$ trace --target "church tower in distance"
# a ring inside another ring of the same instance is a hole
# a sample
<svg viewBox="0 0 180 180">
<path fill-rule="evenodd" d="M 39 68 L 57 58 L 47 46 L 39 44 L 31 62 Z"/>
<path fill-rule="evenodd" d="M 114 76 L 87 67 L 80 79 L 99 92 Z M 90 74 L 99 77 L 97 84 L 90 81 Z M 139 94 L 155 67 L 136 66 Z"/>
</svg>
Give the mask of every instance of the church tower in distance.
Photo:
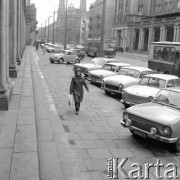
<svg viewBox="0 0 180 180">
<path fill-rule="evenodd" d="M 81 14 L 85 13 L 86 11 L 86 0 L 80 0 L 80 6 Z"/>
</svg>

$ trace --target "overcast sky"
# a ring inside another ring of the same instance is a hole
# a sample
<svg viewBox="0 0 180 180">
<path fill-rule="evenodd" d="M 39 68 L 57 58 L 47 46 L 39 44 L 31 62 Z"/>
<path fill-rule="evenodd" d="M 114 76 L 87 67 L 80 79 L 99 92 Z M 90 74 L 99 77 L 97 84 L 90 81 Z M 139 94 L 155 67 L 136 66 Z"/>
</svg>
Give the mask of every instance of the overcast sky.
<svg viewBox="0 0 180 180">
<path fill-rule="evenodd" d="M 34 3 L 37 9 L 37 13 L 38 27 L 41 27 L 41 23 L 43 27 L 44 25 L 45 27 L 45 21 L 48 17 L 49 15 L 52 16 L 53 14 L 54 8 L 56 11 L 59 3 L 59 0 L 31 0 L 31 3 Z M 80 3 L 80 0 L 68 0 L 68 4 L 73 3 L 71 4 L 75 4 L 73 5 L 78 8 Z M 87 9 L 89 9 L 89 5 L 95 1 L 96 0 L 87 0 Z M 50 24 L 53 20 L 53 18 L 50 18 Z"/>
</svg>

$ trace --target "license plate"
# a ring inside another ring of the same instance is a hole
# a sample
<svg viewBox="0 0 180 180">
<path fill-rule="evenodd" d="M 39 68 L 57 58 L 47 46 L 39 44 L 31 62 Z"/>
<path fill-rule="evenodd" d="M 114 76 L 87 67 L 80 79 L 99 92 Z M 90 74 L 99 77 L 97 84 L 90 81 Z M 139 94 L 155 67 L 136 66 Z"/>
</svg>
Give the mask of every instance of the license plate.
<svg viewBox="0 0 180 180">
<path fill-rule="evenodd" d="M 138 135 L 144 138 L 146 138 L 146 134 L 140 131 L 134 130 L 134 134 Z"/>
</svg>

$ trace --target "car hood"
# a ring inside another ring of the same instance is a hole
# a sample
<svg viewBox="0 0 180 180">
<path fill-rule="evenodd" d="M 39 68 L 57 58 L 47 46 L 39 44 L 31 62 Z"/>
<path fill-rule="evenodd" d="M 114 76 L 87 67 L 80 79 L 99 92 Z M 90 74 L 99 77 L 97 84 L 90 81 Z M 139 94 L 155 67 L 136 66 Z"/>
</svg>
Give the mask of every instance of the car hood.
<svg viewBox="0 0 180 180">
<path fill-rule="evenodd" d="M 151 103 L 146 103 L 134 106 L 127 109 L 126 111 L 137 116 L 147 119 L 154 122 L 162 124 L 167 125 L 172 121 L 178 119 L 176 118 L 180 118 L 180 110 L 179 110 L 175 108 L 163 105 L 157 103 L 149 102 Z"/>
<path fill-rule="evenodd" d="M 116 75 L 116 73 L 111 71 L 100 69 L 99 70 L 95 70 L 88 72 L 93 75 L 100 76 L 102 75 L 104 77 L 114 75 Z"/>
<path fill-rule="evenodd" d="M 102 66 L 91 63 L 87 63 L 89 64 L 75 64 L 74 66 L 78 67 L 82 68 L 80 67 L 85 68 L 89 70 L 102 68 Z"/>
<path fill-rule="evenodd" d="M 160 89 L 158 88 L 146 86 L 140 85 L 136 85 L 129 87 L 124 90 L 127 92 L 127 93 L 139 96 L 146 97 L 152 96 L 153 97 L 158 93 Z"/>
<path fill-rule="evenodd" d="M 124 75 L 116 75 L 114 76 L 109 77 L 105 78 L 104 79 L 105 83 L 112 85 L 119 85 L 120 83 L 124 85 L 125 84 L 131 82 L 138 82 L 139 80 L 139 79 L 132 77 Z"/>
<path fill-rule="evenodd" d="M 64 56 L 64 54 L 60 53 L 56 53 L 58 54 L 53 54 L 52 57 L 57 57 Z"/>
</svg>

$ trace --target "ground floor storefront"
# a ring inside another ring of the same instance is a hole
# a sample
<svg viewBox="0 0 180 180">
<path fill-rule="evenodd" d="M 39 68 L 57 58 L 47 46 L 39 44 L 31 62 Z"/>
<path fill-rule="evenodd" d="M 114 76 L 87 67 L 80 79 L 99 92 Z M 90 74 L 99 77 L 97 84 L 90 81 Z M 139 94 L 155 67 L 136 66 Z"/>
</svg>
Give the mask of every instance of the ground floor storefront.
<svg viewBox="0 0 180 180">
<path fill-rule="evenodd" d="M 180 40 L 180 24 L 179 22 L 180 18 L 180 14 L 176 14 L 172 15 L 173 14 L 169 15 L 164 15 L 147 18 L 142 19 L 141 21 L 135 22 L 131 24 L 117 26 L 112 28 L 113 35 L 115 40 L 116 38 L 117 46 L 123 47 L 124 51 L 131 51 L 148 52 L 150 43 L 153 42 L 162 41 L 179 42 Z"/>
</svg>

